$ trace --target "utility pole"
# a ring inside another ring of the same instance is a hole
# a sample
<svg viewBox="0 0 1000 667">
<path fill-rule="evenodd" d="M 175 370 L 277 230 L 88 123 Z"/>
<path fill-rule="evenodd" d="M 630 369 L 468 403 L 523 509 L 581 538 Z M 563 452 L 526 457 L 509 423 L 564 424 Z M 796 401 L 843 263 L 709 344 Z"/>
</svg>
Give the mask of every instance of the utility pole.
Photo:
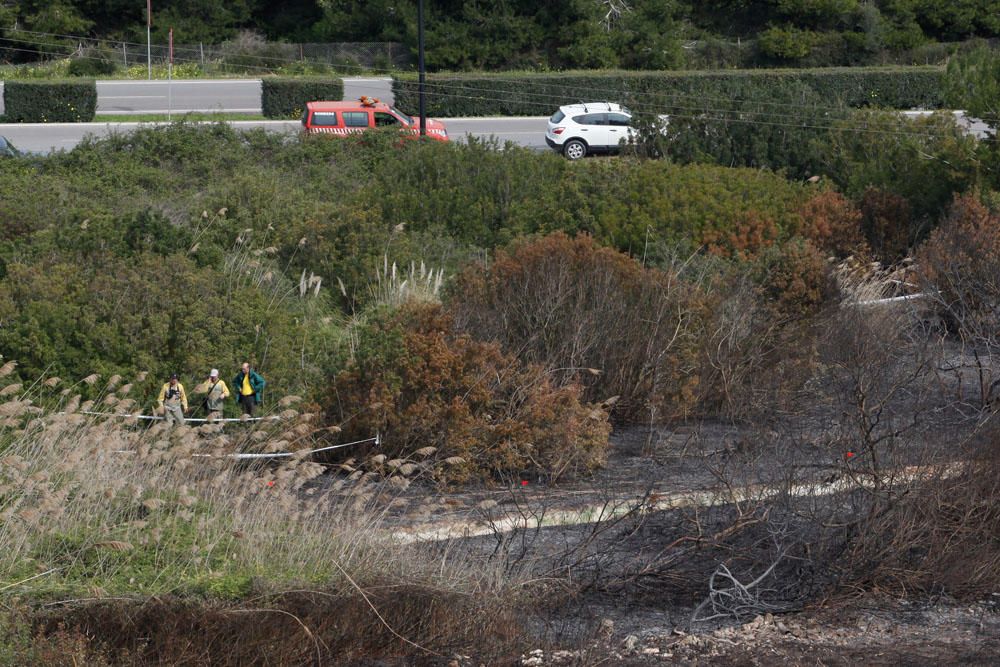
<svg viewBox="0 0 1000 667">
<path fill-rule="evenodd" d="M 171 118 L 172 104 L 172 75 L 173 53 L 173 30 L 172 26 L 169 30 L 169 40 L 168 71 L 168 99 L 167 112 L 168 122 Z"/>
<path fill-rule="evenodd" d="M 424 34 L 424 4 L 423 0 L 418 0 L 418 70 L 419 82 L 418 86 L 419 96 L 419 134 L 422 138 L 426 136 L 426 111 L 425 88 Z"/>
<path fill-rule="evenodd" d="M 147 0 L 147 68 L 148 80 L 151 80 L 151 4 L 151 0 Z"/>
</svg>

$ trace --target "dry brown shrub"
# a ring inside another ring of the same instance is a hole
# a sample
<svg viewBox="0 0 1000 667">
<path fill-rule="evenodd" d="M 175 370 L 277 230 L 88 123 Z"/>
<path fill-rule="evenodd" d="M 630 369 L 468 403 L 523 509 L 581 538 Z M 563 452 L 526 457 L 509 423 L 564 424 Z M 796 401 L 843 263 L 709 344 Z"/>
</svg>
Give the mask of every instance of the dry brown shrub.
<svg viewBox="0 0 1000 667">
<path fill-rule="evenodd" d="M 1000 216 L 988 209 L 974 192 L 956 197 L 944 220 L 919 249 L 916 257 L 919 274 L 939 296 L 939 300 L 949 318 L 956 324 L 976 315 L 993 316 L 999 322 L 996 312 L 1000 304 Z"/>
<path fill-rule="evenodd" d="M 974 192 L 956 198 L 943 222 L 920 248 L 917 255 L 917 270 L 928 301 L 949 330 L 971 354 L 972 362 L 966 364 L 977 379 L 980 406 L 988 406 L 995 398 L 1000 387 L 1000 268 L 1000 216 L 983 205 Z"/>
<path fill-rule="evenodd" d="M 798 212 L 802 222 L 800 234 L 814 243 L 816 247 L 824 251 L 833 253 L 840 257 L 856 252 L 860 246 L 864 246 L 864 239 L 861 232 L 863 214 L 846 197 L 834 191 L 826 191 L 816 195 L 804 203 Z"/>
<path fill-rule="evenodd" d="M 764 253 L 758 260 L 756 269 L 758 281 L 775 310 L 778 319 L 797 318 L 813 314 L 829 303 L 837 294 L 836 284 L 833 274 L 833 268 L 824 255 L 812 242 L 806 239 L 794 239 Z"/>
<path fill-rule="evenodd" d="M 698 388 L 698 331 L 709 307 L 700 291 L 671 272 L 644 268 L 637 261 L 613 249 L 601 247 L 588 236 L 574 238 L 558 233 L 549 236 L 520 242 L 506 251 L 499 251 L 491 267 L 469 266 L 456 279 L 448 304 L 461 329 L 482 340 L 493 340 L 525 362 L 542 365 L 557 383 L 583 384 L 585 400 L 602 401 L 614 395 L 621 398 L 614 408 L 615 419 L 668 419 L 685 415 L 693 408 Z"/>
<path fill-rule="evenodd" d="M 561 386 L 554 382 L 552 374 L 501 352 L 498 345 L 485 343 L 455 332 L 451 319 L 439 305 L 413 303 L 379 315 L 359 337 L 359 347 L 350 366 L 336 377 L 330 396 L 328 419 L 341 423 L 343 440 L 355 440 L 381 434 L 383 456 L 404 458 L 433 446 L 438 460 L 458 459 L 460 463 L 436 469 L 437 478 L 454 482 L 532 471 L 556 478 L 564 474 L 589 469 L 603 463 L 610 429 L 605 409 L 582 402 L 580 386 L 573 384 Z"/>
<path fill-rule="evenodd" d="M 764 250 L 774 245 L 780 236 L 780 231 L 776 221 L 755 211 L 748 211 L 738 223 L 729 231 L 707 230 L 700 241 L 710 254 L 722 257 L 747 260 L 755 257 Z"/>
</svg>

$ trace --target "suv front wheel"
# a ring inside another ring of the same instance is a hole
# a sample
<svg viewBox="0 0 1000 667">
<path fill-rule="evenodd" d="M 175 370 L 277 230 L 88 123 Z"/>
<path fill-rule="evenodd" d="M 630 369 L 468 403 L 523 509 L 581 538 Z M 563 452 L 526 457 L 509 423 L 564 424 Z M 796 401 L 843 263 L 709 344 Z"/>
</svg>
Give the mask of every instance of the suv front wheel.
<svg viewBox="0 0 1000 667">
<path fill-rule="evenodd" d="M 565 157 L 570 160 L 576 160 L 585 157 L 587 153 L 587 147 L 585 143 L 578 139 L 573 139 L 565 143 L 563 150 Z"/>
</svg>

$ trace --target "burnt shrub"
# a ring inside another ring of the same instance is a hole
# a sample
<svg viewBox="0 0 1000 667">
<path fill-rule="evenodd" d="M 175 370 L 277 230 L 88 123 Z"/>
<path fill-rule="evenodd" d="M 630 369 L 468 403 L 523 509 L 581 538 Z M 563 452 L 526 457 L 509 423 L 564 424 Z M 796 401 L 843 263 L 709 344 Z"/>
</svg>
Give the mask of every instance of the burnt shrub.
<svg viewBox="0 0 1000 667">
<path fill-rule="evenodd" d="M 944 220 L 917 252 L 917 272 L 932 308 L 948 329 L 973 351 L 976 382 L 978 386 L 981 407 L 989 407 L 1000 389 L 1000 372 L 997 361 L 1000 356 L 1000 215 L 986 207 L 974 192 L 956 198 Z"/>
<path fill-rule="evenodd" d="M 800 229 L 801 235 L 812 242 L 819 249 L 843 257 L 859 249 L 865 243 L 861 232 L 862 224 L 862 213 L 844 195 L 833 191 L 824 191 L 807 200 L 798 210 L 803 224 Z"/>
<path fill-rule="evenodd" d="M 327 419 L 341 425 L 345 439 L 361 439 L 379 432 L 382 440 L 381 453 L 391 458 L 404 458 L 425 447 L 435 447 L 439 465 L 434 474 L 440 481 L 453 482 L 505 477 L 529 471 L 555 478 L 600 466 L 604 462 L 610 429 L 604 408 L 583 403 L 580 385 L 555 383 L 555 376 L 539 366 L 523 364 L 515 356 L 503 353 L 497 344 L 480 342 L 455 330 L 451 319 L 439 305 L 410 303 L 394 311 L 380 311 L 358 333 L 359 344 L 347 368 L 336 376 L 328 402 Z"/>
<path fill-rule="evenodd" d="M 862 230 L 869 244 L 877 256 L 889 261 L 903 257 L 907 252 L 914 236 L 911 207 L 908 201 L 900 195 L 875 188 L 867 188 L 862 196 L 860 206 L 862 214 Z"/>
<path fill-rule="evenodd" d="M 707 308 L 697 289 L 681 280 L 674 272 L 645 268 L 633 259 L 613 249 L 600 246 L 586 234 L 573 239 L 561 232 L 515 243 L 507 250 L 498 252 L 491 266 L 470 265 L 456 278 L 448 303 L 461 329 L 480 339 L 493 340 L 525 362 L 542 365 L 556 382 L 572 386 L 583 383 L 585 400 L 600 401 L 618 395 L 614 416 L 620 420 L 680 417 L 693 407 L 697 386 L 698 328 L 705 317 Z"/>
<path fill-rule="evenodd" d="M 954 320 L 965 321 L 971 318 L 992 316 L 996 324 L 1000 325 L 1000 316 L 996 313 L 1000 305 L 1000 216 L 988 209 L 973 192 L 956 198 L 944 219 L 918 251 L 917 256 L 920 275 L 936 292 L 942 305 Z"/>
<path fill-rule="evenodd" d="M 852 532 L 846 551 L 838 560 L 843 566 L 841 582 L 847 588 L 877 588 L 895 594 L 938 594 L 943 591 L 959 599 L 975 600 L 995 591 L 1000 572 L 1000 486 L 1000 437 L 994 425 L 982 446 L 971 452 L 968 459 L 952 465 L 927 466 L 923 474 L 900 493 L 879 501 Z"/>
</svg>

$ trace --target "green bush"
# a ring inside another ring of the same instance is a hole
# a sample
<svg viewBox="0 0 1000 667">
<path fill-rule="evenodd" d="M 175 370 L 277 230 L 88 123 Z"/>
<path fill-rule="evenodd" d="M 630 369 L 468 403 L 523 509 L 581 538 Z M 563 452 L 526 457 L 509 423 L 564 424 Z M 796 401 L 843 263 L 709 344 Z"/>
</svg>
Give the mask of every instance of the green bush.
<svg viewBox="0 0 1000 667">
<path fill-rule="evenodd" d="M 809 88 L 829 105 L 856 107 L 877 106 L 896 108 L 941 108 L 944 70 L 938 67 L 879 67 L 875 68 L 850 68 L 747 70 L 712 72 L 638 72 L 614 71 L 547 74 L 520 73 L 431 75 L 427 82 L 428 114 L 445 117 L 504 115 L 549 115 L 560 105 L 579 102 L 581 98 L 620 101 L 632 100 L 634 109 L 653 112 L 670 105 L 709 104 L 754 90 L 763 95 L 798 84 Z M 393 89 L 396 105 L 405 110 L 417 109 L 418 89 L 415 75 L 394 76 Z"/>
<path fill-rule="evenodd" d="M 666 156 L 679 163 L 710 162 L 724 165 L 763 168 L 784 172 L 791 177 L 802 180 L 815 174 L 821 161 L 822 139 L 832 116 L 852 116 L 854 110 L 831 108 L 830 102 L 801 79 L 774 80 L 766 88 L 747 79 L 733 84 L 725 97 L 712 97 L 701 100 L 671 101 L 656 111 L 669 115 L 670 121 L 665 130 L 656 129 L 652 132 L 640 126 L 640 143 L 657 142 Z"/>
<path fill-rule="evenodd" d="M 785 61 L 799 60 L 809 55 L 816 42 L 816 36 L 814 32 L 807 30 L 800 30 L 793 27 L 772 27 L 759 34 L 758 47 L 762 55 L 778 60 Z"/>
<path fill-rule="evenodd" d="M 97 99 L 96 85 L 94 80 L 84 81 L 7 81 L 4 87 L 5 118 L 7 122 L 89 122 L 94 118 Z"/>
<path fill-rule="evenodd" d="M 114 74 L 118 68 L 117 64 L 106 51 L 95 49 L 87 49 L 79 56 L 71 59 L 67 71 L 70 76 L 79 77 L 96 77 Z"/>
<path fill-rule="evenodd" d="M 976 139 L 967 135 L 950 113 L 937 113 L 923 117 L 905 118 L 894 112 L 858 111 L 851 117 L 834 122 L 825 136 L 818 173 L 828 175 L 843 193 L 858 201 L 872 188 L 902 197 L 913 216 L 912 227 L 907 233 L 910 242 L 919 241 L 951 202 L 955 192 L 964 192 L 977 183 L 982 168 L 978 160 Z M 884 248 L 894 252 L 905 251 L 905 246 L 894 242 Z M 880 241 L 870 236 L 869 241 L 878 253 Z"/>
<path fill-rule="evenodd" d="M 267 77 L 262 80 L 261 104 L 263 116 L 270 118 L 298 118 L 303 112 L 308 101 L 323 100 L 340 101 L 343 96 L 343 80 L 336 78 L 273 78 Z"/>
</svg>

